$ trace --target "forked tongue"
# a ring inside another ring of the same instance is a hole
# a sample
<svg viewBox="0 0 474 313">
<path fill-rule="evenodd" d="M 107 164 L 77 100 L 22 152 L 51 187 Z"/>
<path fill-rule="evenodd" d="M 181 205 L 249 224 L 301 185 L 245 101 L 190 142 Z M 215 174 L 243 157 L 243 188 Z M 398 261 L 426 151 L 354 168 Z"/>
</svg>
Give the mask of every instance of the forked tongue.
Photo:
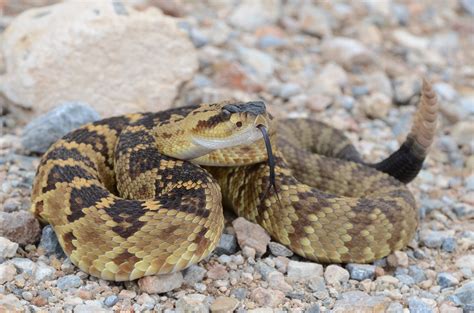
<svg viewBox="0 0 474 313">
<path fill-rule="evenodd" d="M 280 205 L 281 207 L 281 203 L 276 186 L 275 171 L 275 158 L 273 153 L 269 135 L 265 126 L 261 124 L 260 124 L 256 126 L 261 132 L 264 140 L 268 158 L 269 174 L 269 184 L 267 189 L 261 200 L 266 197 L 271 187 L 272 188 L 273 187 L 275 194 Z"/>
</svg>

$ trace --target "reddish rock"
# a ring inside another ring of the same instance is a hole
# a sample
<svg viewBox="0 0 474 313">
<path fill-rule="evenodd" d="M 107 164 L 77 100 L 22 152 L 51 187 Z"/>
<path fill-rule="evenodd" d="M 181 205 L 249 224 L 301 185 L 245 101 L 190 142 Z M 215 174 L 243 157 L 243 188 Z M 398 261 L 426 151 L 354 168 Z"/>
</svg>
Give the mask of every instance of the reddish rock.
<svg viewBox="0 0 474 313">
<path fill-rule="evenodd" d="M 0 236 L 8 238 L 8 239 L 21 245 L 31 244 L 37 242 L 40 237 L 41 231 L 39 223 L 31 213 L 24 211 L 10 213 L 0 212 Z"/>
<path fill-rule="evenodd" d="M 216 280 L 221 280 L 226 279 L 229 277 L 229 273 L 227 272 L 226 267 L 220 264 L 215 264 L 210 266 L 207 273 L 207 277 Z"/>
<path fill-rule="evenodd" d="M 246 246 L 253 248 L 256 252 L 257 257 L 261 257 L 267 250 L 267 246 L 270 241 L 270 237 L 264 229 L 260 225 L 249 222 L 244 218 L 240 217 L 233 221 L 233 226 L 235 230 L 237 239 L 240 247 L 242 248 Z"/>
</svg>

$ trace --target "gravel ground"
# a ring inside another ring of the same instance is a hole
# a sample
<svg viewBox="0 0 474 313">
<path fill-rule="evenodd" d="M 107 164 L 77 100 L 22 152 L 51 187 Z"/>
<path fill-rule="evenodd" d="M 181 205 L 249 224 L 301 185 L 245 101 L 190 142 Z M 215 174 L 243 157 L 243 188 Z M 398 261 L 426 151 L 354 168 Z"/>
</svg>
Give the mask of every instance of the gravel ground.
<svg viewBox="0 0 474 313">
<path fill-rule="evenodd" d="M 372 264 L 322 265 L 306 261 L 279 244 L 271 241 L 261 228 L 229 213 L 227 226 L 218 248 L 210 257 L 183 272 L 124 283 L 109 282 L 91 277 L 75 268 L 64 255 L 50 226 L 42 228 L 29 212 L 31 187 L 40 156 L 21 143 L 36 142 L 41 146 L 41 140 L 54 132 L 53 121 L 46 116 L 39 123 L 45 127 L 24 132 L 28 116 L 4 99 L 0 100 L 1 135 L 0 140 L 0 311 L 57 312 L 147 311 L 186 312 L 365 312 L 474 312 L 474 122 L 474 2 L 467 0 L 426 1 L 378 0 L 312 4 L 308 1 L 210 1 L 206 3 L 151 1 L 133 1 L 141 9 L 158 4 L 169 14 L 180 17 L 180 27 L 186 31 L 197 49 L 200 67 L 192 80 L 183 86 L 175 105 L 212 101 L 225 98 L 264 99 L 275 116 L 311 117 L 326 121 L 347 133 L 368 161 L 375 161 L 395 150 L 408 131 L 418 97 L 422 76 L 428 77 L 434 84 L 441 106 L 440 126 L 434 146 L 420 174 L 410 186 L 418 201 L 421 221 L 418 234 L 408 247 Z M 59 133 L 74 125 L 97 117 L 89 108 L 73 103 L 58 108 L 60 113 L 77 117 L 70 125 L 61 126 Z M 14 2 L 0 5 L 4 13 L 0 20 L 0 29 L 5 28 L 18 13 L 32 5 L 46 5 L 45 1 Z"/>
</svg>

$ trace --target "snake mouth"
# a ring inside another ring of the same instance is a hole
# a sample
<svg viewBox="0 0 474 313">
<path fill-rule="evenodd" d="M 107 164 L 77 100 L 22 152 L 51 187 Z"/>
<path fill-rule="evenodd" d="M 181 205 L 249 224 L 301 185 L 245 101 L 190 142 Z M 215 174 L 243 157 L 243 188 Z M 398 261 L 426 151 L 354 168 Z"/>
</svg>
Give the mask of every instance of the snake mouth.
<svg viewBox="0 0 474 313">
<path fill-rule="evenodd" d="M 252 143 L 262 138 L 262 134 L 259 129 L 252 125 L 234 135 L 230 136 L 226 138 L 210 138 L 200 137 L 196 136 L 192 138 L 192 142 L 196 145 L 204 149 L 208 149 L 210 151 L 232 147 L 242 145 L 247 145 Z"/>
</svg>

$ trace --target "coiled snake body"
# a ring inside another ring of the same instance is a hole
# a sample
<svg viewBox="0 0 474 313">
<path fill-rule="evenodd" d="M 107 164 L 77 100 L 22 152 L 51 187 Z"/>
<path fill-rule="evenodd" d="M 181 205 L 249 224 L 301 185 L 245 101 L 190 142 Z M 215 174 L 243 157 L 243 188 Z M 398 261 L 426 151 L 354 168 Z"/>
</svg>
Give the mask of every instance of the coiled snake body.
<svg viewBox="0 0 474 313">
<path fill-rule="evenodd" d="M 54 144 L 43 157 L 37 172 L 32 194 L 32 210 L 37 217 L 53 226 L 62 247 L 73 263 L 91 275 L 114 281 L 133 280 L 143 276 L 180 270 L 203 259 L 215 248 L 223 228 L 222 203 L 233 208 L 237 214 L 264 227 L 272 237 L 300 255 L 319 262 L 369 262 L 406 246 L 416 230 L 417 212 L 414 198 L 404 184 L 415 178 L 433 138 L 436 123 L 437 103 L 430 85 L 425 82 L 412 129 L 403 145 L 387 159 L 377 164 L 365 164 L 353 146 L 340 132 L 324 124 L 309 120 L 272 120 L 261 102 L 206 104 L 169 110 L 157 113 L 135 114 L 111 118 L 89 124 L 70 133 Z M 259 124 L 269 129 L 276 159 L 275 174 L 276 191 L 269 188 L 269 169 Z"/>
</svg>

